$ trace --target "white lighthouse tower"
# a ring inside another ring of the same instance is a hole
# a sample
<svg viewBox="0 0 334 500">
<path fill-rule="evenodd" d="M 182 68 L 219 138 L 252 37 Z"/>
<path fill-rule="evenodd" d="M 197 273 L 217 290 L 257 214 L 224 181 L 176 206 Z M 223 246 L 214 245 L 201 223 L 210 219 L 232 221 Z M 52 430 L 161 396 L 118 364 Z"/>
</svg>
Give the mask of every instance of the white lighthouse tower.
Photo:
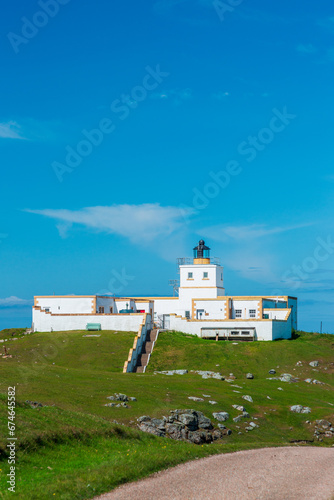
<svg viewBox="0 0 334 500">
<path fill-rule="evenodd" d="M 180 283 L 179 294 L 180 308 L 189 312 L 193 317 L 192 304 L 193 299 L 217 299 L 218 297 L 225 296 L 225 290 L 223 284 L 223 267 L 217 264 L 211 263 L 210 252 L 210 248 L 206 246 L 204 241 L 200 239 L 198 246 L 193 249 L 194 253 L 193 264 L 180 265 Z M 201 319 L 201 311 L 198 310 L 194 319 Z"/>
</svg>

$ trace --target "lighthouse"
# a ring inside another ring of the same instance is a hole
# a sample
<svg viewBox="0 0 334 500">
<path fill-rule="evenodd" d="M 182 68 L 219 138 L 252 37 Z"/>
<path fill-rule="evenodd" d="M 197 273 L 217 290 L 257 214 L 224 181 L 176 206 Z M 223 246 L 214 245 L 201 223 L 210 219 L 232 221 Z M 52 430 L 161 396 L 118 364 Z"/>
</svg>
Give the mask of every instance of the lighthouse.
<svg viewBox="0 0 334 500">
<path fill-rule="evenodd" d="M 200 240 L 198 244 L 193 250 L 194 254 L 193 259 L 193 264 L 180 265 L 180 279 L 179 298 L 182 310 L 190 311 L 191 317 L 193 317 L 193 299 L 216 299 L 225 295 L 225 291 L 223 281 L 223 266 L 212 262 L 210 256 L 210 248 L 206 246 L 204 240 Z M 197 315 L 200 319 L 200 310 Z"/>
</svg>

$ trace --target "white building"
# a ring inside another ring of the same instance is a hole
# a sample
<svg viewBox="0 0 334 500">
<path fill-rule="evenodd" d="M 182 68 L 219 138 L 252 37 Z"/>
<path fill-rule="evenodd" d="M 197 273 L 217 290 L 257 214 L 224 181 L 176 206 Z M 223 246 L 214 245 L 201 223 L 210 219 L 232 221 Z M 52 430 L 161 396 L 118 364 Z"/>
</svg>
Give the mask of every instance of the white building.
<svg viewBox="0 0 334 500">
<path fill-rule="evenodd" d="M 36 296 L 33 308 L 33 331 L 61 331 L 85 329 L 90 323 L 98 324 L 102 329 L 126 331 L 137 331 L 139 326 L 145 322 L 147 328 L 151 327 L 151 317 L 156 326 L 167 329 L 197 335 L 203 338 L 257 340 L 273 340 L 279 338 L 290 338 L 293 329 L 297 329 L 297 299 L 289 296 L 226 296 L 223 279 L 223 267 L 210 259 L 210 250 L 201 239 L 198 246 L 194 248 L 194 256 L 193 263 L 180 265 L 180 284 L 178 297 L 117 298 L 109 296 Z"/>
</svg>

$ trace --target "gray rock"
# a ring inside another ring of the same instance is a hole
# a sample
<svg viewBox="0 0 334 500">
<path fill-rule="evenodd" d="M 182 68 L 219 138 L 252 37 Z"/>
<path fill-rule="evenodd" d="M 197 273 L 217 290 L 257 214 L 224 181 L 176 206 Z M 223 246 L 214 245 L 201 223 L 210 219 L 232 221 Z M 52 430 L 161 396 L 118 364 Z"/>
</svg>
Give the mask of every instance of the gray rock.
<svg viewBox="0 0 334 500">
<path fill-rule="evenodd" d="M 213 429 L 213 426 L 210 419 L 206 417 L 202 414 L 199 414 L 198 417 L 198 427 L 204 429 L 210 430 Z M 199 411 L 198 413 L 200 413 Z"/>
<path fill-rule="evenodd" d="M 291 411 L 297 413 L 310 413 L 311 411 L 312 410 L 308 407 L 305 407 L 301 405 L 294 405 L 290 407 L 290 409 Z"/>
<path fill-rule="evenodd" d="M 216 412 L 212 414 L 214 415 L 213 416 L 216 420 L 221 421 L 225 421 L 229 419 L 229 414 L 226 412 Z"/>
<path fill-rule="evenodd" d="M 237 423 L 241 421 L 242 419 L 246 418 L 250 418 L 250 416 L 248 412 L 244 412 L 240 415 L 237 415 L 239 416 L 233 418 L 233 421 Z"/>
<path fill-rule="evenodd" d="M 179 416 L 179 421 L 186 426 L 191 430 L 195 430 L 194 431 L 198 429 L 198 418 L 196 414 L 186 413 L 183 414 Z"/>
<path fill-rule="evenodd" d="M 136 401 L 138 400 L 134 397 L 129 397 L 129 400 L 132 401 Z"/>
<path fill-rule="evenodd" d="M 296 366 L 302 366 L 303 362 L 302 364 L 302 361 L 298 361 L 296 364 Z"/>
<path fill-rule="evenodd" d="M 223 435 L 221 431 L 219 430 L 214 430 L 212 434 L 213 440 L 223 439 Z"/>
<path fill-rule="evenodd" d="M 158 371 L 154 373 L 162 374 L 170 376 L 175 375 L 183 375 L 188 373 L 188 370 L 170 370 L 166 371 Z"/>
<path fill-rule="evenodd" d="M 236 424 L 237 423 L 241 421 L 243 417 L 242 415 L 238 415 L 238 416 L 233 418 L 233 420 Z"/>
<path fill-rule="evenodd" d="M 319 361 L 312 361 L 308 364 L 312 367 L 318 367 L 319 365 Z"/>
<path fill-rule="evenodd" d="M 293 377 L 293 375 L 286 373 L 287 374 L 282 374 L 279 378 L 280 381 L 287 382 L 296 382 L 297 380 L 297 379 Z"/>
<path fill-rule="evenodd" d="M 243 397 L 242 395 L 242 398 L 252 403 L 253 401 L 252 397 L 248 395 L 244 395 Z"/>
<path fill-rule="evenodd" d="M 150 423 L 160 430 L 165 430 L 165 421 L 161 419 L 152 418 Z"/>
<path fill-rule="evenodd" d="M 149 422 L 146 422 L 146 421 L 139 424 L 139 429 L 144 432 L 156 435 L 157 436 L 165 436 L 165 432 L 164 431 L 157 428 Z"/>
<path fill-rule="evenodd" d="M 238 409 L 236 410 L 243 412 L 247 410 L 243 407 L 245 406 L 239 405 L 232 405 L 233 408 Z"/>
<path fill-rule="evenodd" d="M 187 398 L 189 399 L 196 402 L 202 402 L 205 400 L 202 398 L 194 397 L 191 396 Z"/>
<path fill-rule="evenodd" d="M 216 401 L 210 400 L 209 403 L 213 405 L 218 404 Z"/>
<path fill-rule="evenodd" d="M 308 378 L 304 380 L 306 383 L 312 383 L 313 378 L 312 380 L 312 378 Z"/>
<path fill-rule="evenodd" d="M 180 425 L 174 423 L 172 424 L 167 423 L 166 426 L 166 432 L 169 436 L 171 438 L 175 440 L 182 440 L 183 438 L 184 433 L 181 432 L 184 427 L 184 426 L 180 424 Z"/>
<path fill-rule="evenodd" d="M 196 444 L 200 444 L 208 442 L 212 442 L 212 437 L 211 433 L 201 431 L 197 431 L 193 432 L 190 431 L 188 434 L 188 440 L 193 443 Z"/>
<path fill-rule="evenodd" d="M 204 379 L 212 378 L 220 380 L 224 380 L 224 378 L 221 374 L 216 372 L 198 370 L 194 372 L 202 376 L 203 380 Z"/>
<path fill-rule="evenodd" d="M 270 369 L 272 370 L 269 370 L 269 374 L 276 374 L 276 371 L 274 369 Z"/>
<path fill-rule="evenodd" d="M 331 428 L 331 423 L 329 421 L 322 419 L 320 420 L 316 420 L 316 424 L 322 426 L 324 429 Z"/>
<path fill-rule="evenodd" d="M 151 421 L 151 417 L 147 416 L 142 416 L 138 418 L 137 419 L 137 420 L 139 423 Z"/>
<path fill-rule="evenodd" d="M 249 426 L 254 427 L 252 428 L 260 427 L 258 425 L 253 422 L 250 422 Z"/>
<path fill-rule="evenodd" d="M 247 373 L 246 376 L 247 379 L 254 379 L 254 375 L 251 373 Z"/>
<path fill-rule="evenodd" d="M 218 426 L 219 429 L 221 430 L 225 430 L 226 429 L 226 425 L 225 427 L 224 425 L 219 423 Z"/>
<path fill-rule="evenodd" d="M 116 406 L 116 403 L 108 403 L 103 406 L 109 407 L 113 407 Z"/>
</svg>

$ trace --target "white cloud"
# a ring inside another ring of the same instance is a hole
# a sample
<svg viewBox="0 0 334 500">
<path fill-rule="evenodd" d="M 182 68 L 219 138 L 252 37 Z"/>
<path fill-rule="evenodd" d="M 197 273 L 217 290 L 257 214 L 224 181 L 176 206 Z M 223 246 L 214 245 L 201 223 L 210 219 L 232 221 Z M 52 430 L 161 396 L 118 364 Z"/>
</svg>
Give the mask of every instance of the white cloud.
<svg viewBox="0 0 334 500">
<path fill-rule="evenodd" d="M 2 308 L 11 307 L 24 306 L 28 306 L 32 305 L 32 301 L 19 298 L 15 296 L 11 296 L 9 297 L 0 299 L 0 307 Z"/>
<path fill-rule="evenodd" d="M 219 225 L 206 228 L 201 231 L 211 238 L 220 241 L 225 241 L 229 239 L 234 240 L 252 240 L 263 237 L 288 231 L 310 226 L 313 223 L 305 223 L 297 225 L 273 227 L 268 227 L 263 224 L 257 224 L 242 226 L 235 226 Z"/>
<path fill-rule="evenodd" d="M 317 52 L 317 48 L 313 45 L 310 43 L 306 44 L 298 44 L 296 48 L 297 51 L 302 53 L 309 54 L 314 54 Z"/>
<path fill-rule="evenodd" d="M 20 125 L 14 121 L 10 121 L 6 123 L 0 123 L 0 138 L 9 139 L 19 139 L 24 140 L 25 138 L 21 135 L 20 130 Z"/>
<path fill-rule="evenodd" d="M 55 219 L 61 235 L 65 236 L 66 231 L 70 228 L 71 224 L 79 224 L 91 229 L 120 235 L 127 238 L 136 243 L 147 243 L 159 237 L 170 235 L 183 226 L 186 222 L 185 218 L 193 213 L 192 209 L 186 209 L 182 210 L 176 207 L 163 207 L 158 204 L 153 204 L 131 205 L 125 204 L 122 205 L 87 207 L 78 210 L 56 209 L 30 210 L 26 210 L 27 212 Z"/>
</svg>

